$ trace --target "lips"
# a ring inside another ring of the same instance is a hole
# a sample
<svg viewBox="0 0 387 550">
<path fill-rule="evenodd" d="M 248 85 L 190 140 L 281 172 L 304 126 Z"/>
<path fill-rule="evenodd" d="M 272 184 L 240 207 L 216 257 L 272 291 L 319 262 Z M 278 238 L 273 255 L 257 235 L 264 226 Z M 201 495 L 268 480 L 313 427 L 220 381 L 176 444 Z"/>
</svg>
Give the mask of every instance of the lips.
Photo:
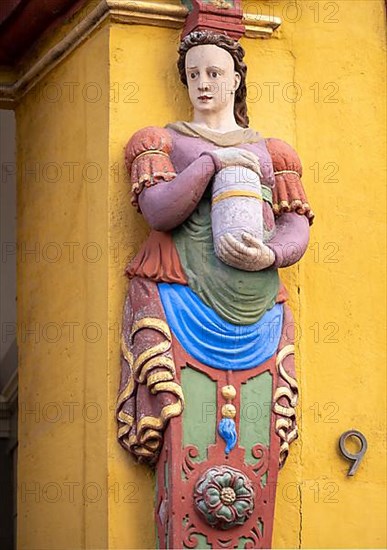
<svg viewBox="0 0 387 550">
<path fill-rule="evenodd" d="M 206 95 L 202 95 L 198 97 L 198 99 L 203 101 L 210 100 L 214 97 Z"/>
</svg>

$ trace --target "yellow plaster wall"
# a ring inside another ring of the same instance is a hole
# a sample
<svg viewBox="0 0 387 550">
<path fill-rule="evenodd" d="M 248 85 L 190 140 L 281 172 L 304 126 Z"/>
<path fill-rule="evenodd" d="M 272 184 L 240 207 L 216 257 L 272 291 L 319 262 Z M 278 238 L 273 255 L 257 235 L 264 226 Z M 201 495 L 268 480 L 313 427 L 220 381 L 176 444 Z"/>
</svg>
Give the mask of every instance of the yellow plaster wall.
<svg viewBox="0 0 387 550">
<path fill-rule="evenodd" d="M 385 79 L 386 75 L 385 20 L 385 3 L 381 1 L 350 2 L 339 1 L 334 17 L 339 23 L 302 24 L 301 19 L 290 38 L 295 62 L 295 79 L 305 91 L 305 102 L 300 101 L 295 109 L 297 146 L 302 155 L 310 199 L 315 207 L 318 218 L 312 236 L 312 246 L 300 269 L 300 320 L 305 336 L 300 342 L 300 362 L 303 424 L 300 445 L 300 461 L 302 465 L 302 543 L 304 547 L 386 547 L 386 461 L 385 457 L 386 411 L 386 378 L 385 359 L 386 341 L 385 280 L 386 198 L 385 194 L 386 132 Z M 349 464 L 337 451 L 337 439 L 345 430 L 359 429 L 368 439 L 368 451 L 355 477 L 345 477 Z M 317 81 L 320 86 L 320 101 L 315 104 L 309 89 Z M 314 182 L 315 172 L 309 168 L 316 163 L 321 167 L 319 181 Z M 338 172 L 334 177 L 328 163 L 336 163 Z M 313 3 L 301 2 L 305 11 Z M 328 103 L 329 99 L 337 99 L 337 103 Z"/>
<path fill-rule="evenodd" d="M 305 185 L 317 216 L 312 232 L 311 248 L 301 264 L 283 273 L 291 292 L 291 304 L 302 333 L 297 350 L 301 400 L 299 411 L 301 434 L 279 479 L 273 546 L 284 548 L 385 547 L 383 427 L 385 406 L 383 293 L 384 289 L 384 143 L 384 2 L 363 0 L 354 2 L 299 2 L 300 18 L 283 1 L 276 3 L 243 2 L 249 12 L 261 6 L 284 18 L 282 29 L 272 40 L 243 39 L 249 68 L 249 107 L 251 124 L 266 136 L 278 136 L 294 144 L 303 160 Z M 37 402 L 99 402 L 102 418 L 93 424 L 75 413 L 74 422 L 32 422 L 30 414 L 20 425 L 20 482 L 99 483 L 103 496 L 95 503 L 83 502 L 75 486 L 74 502 L 27 499 L 19 504 L 19 548 L 154 548 L 153 498 L 154 482 L 150 469 L 135 464 L 116 442 L 114 407 L 119 375 L 119 326 L 127 283 L 122 271 L 148 233 L 145 223 L 129 204 L 128 181 L 123 164 L 123 146 L 137 128 L 190 117 L 189 103 L 174 66 L 179 38 L 179 30 L 115 24 L 98 32 L 46 78 L 60 82 L 98 82 L 106 93 L 98 102 L 78 101 L 37 102 L 31 92 L 18 107 L 19 167 L 28 162 L 99 162 L 103 171 L 98 183 L 60 181 L 56 184 L 19 177 L 19 242 L 97 242 L 103 257 L 93 264 L 76 255 L 76 262 L 19 261 L 19 323 L 97 322 L 102 328 L 101 340 L 93 344 L 84 341 L 30 344 L 21 342 L 20 400 L 30 406 Z M 348 465 L 336 451 L 339 434 L 350 428 L 361 429 L 369 441 L 369 450 L 354 479 L 345 477 Z M 303 97 L 291 102 L 293 81 L 297 82 Z M 330 174 L 337 164 L 338 174 Z"/>
<path fill-rule="evenodd" d="M 18 171 L 18 294 L 19 397 L 18 544 L 20 549 L 51 550 L 69 548 L 106 548 L 108 513 L 107 424 L 110 413 L 107 408 L 107 381 L 108 239 L 108 56 L 109 32 L 106 26 L 91 38 L 24 97 L 17 109 Z M 26 254 L 33 248 L 36 254 Z M 35 329 L 35 335 L 27 333 Z"/>
</svg>

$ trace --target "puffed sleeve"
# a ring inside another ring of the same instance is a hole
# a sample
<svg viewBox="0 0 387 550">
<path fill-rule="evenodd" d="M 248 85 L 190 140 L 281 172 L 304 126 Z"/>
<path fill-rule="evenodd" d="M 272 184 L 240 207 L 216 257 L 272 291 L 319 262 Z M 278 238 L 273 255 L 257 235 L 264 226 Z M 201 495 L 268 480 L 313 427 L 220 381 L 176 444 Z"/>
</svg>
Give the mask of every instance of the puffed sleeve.
<svg viewBox="0 0 387 550">
<path fill-rule="evenodd" d="M 313 224 L 314 214 L 309 204 L 301 181 L 302 173 L 302 169 L 301 162 L 295 150 L 288 144 L 280 139 L 270 138 L 265 141 L 272 160 L 275 178 L 275 185 L 273 191 L 273 210 L 275 215 L 279 216 L 284 213 L 295 212 L 300 215 L 305 215 L 310 225 Z"/>
<path fill-rule="evenodd" d="M 176 177 L 175 169 L 170 158 L 170 153 L 172 149 L 172 140 L 170 135 L 167 130 L 157 127 L 146 127 L 136 132 L 129 141 L 125 149 L 125 160 L 126 166 L 130 175 L 132 187 L 132 196 L 131 203 L 139 210 L 138 198 L 144 187 L 150 187 L 161 181 L 169 182 Z"/>
</svg>

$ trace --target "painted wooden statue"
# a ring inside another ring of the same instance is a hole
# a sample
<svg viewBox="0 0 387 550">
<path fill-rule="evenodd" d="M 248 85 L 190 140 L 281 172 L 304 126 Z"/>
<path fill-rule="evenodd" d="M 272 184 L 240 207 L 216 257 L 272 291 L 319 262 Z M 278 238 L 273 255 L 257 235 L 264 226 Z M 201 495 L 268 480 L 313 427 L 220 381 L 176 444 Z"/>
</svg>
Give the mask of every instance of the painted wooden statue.
<svg viewBox="0 0 387 550">
<path fill-rule="evenodd" d="M 124 309 L 122 344 L 122 370 L 117 412 L 120 444 L 139 459 L 156 467 L 157 485 L 155 508 L 159 548 L 268 548 L 271 544 L 277 474 L 287 458 L 290 443 L 297 437 L 295 410 L 297 391 L 294 366 L 293 317 L 286 303 L 287 293 L 279 278 L 278 269 L 297 263 L 306 250 L 313 215 L 301 184 L 301 163 L 293 148 L 279 139 L 265 139 L 249 126 L 246 104 L 246 68 L 242 46 L 232 37 L 212 31 L 208 25 L 185 36 L 179 48 L 178 69 L 193 106 L 193 120 L 142 129 L 130 139 L 125 153 L 132 184 L 132 201 L 152 228 L 150 236 L 126 271 L 132 281 Z"/>
</svg>

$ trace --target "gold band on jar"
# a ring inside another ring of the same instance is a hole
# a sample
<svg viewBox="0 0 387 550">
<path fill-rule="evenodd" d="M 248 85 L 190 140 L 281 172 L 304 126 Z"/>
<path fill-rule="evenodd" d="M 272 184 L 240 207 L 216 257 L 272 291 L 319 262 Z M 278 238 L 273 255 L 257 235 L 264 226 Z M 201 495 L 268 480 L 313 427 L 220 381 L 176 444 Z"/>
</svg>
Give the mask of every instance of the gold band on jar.
<svg viewBox="0 0 387 550">
<path fill-rule="evenodd" d="M 238 197 L 242 197 L 253 198 L 260 201 L 261 203 L 263 200 L 262 195 L 258 193 L 252 191 L 242 190 L 229 190 L 231 191 L 226 191 L 221 193 L 212 199 L 212 205 L 216 204 L 216 203 L 229 198 Z"/>
</svg>

